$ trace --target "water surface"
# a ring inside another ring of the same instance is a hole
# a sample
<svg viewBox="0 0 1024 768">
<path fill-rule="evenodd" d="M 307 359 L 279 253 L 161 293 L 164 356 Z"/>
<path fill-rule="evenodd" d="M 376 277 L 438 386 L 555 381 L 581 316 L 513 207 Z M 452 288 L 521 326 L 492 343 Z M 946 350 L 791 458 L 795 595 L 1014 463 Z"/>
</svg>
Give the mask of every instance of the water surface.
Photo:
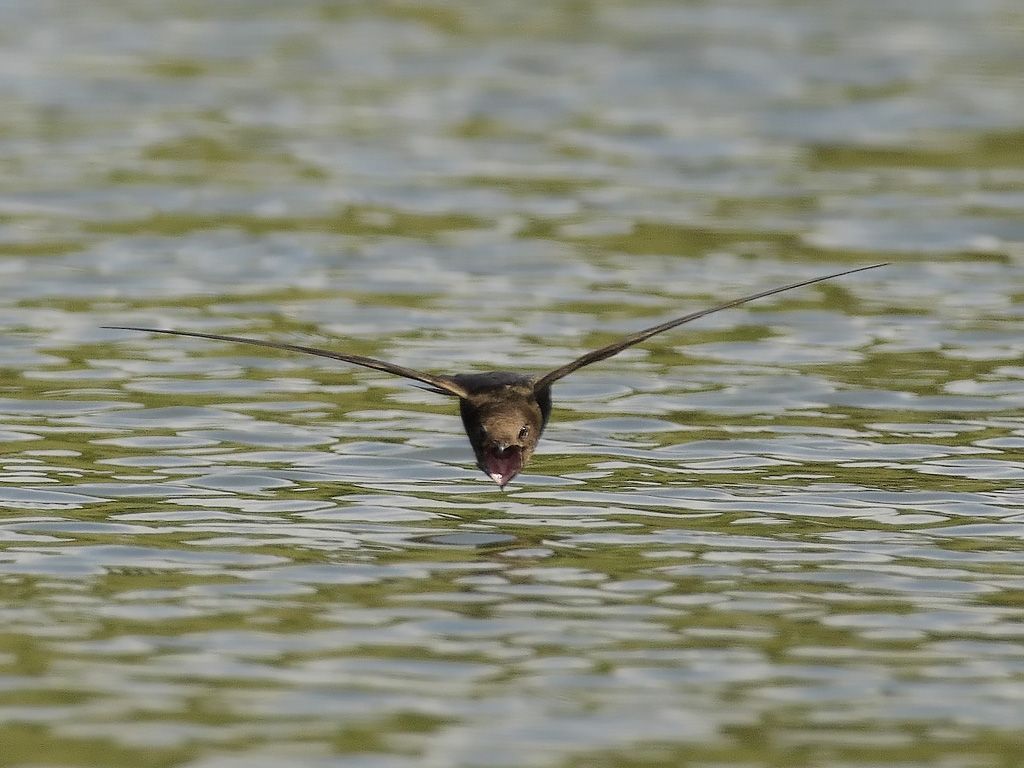
<svg viewBox="0 0 1024 768">
<path fill-rule="evenodd" d="M 1015 2 L 686 2 L 349 4 L 107 1 L 87 4 L 10 2 L 0 6 L 0 434 L 0 762 L 9 766 L 395 768 L 753 766 L 1017 766 L 1024 724 L 1024 329 L 1023 15 Z M 884 259 L 892 266 L 721 313 L 573 376 L 557 385 L 555 418 L 530 468 L 502 493 L 474 467 L 452 403 L 382 374 L 258 349 L 100 329 L 103 324 L 143 324 L 316 343 L 430 370 L 548 369 L 631 330 L 754 290 Z"/>
</svg>

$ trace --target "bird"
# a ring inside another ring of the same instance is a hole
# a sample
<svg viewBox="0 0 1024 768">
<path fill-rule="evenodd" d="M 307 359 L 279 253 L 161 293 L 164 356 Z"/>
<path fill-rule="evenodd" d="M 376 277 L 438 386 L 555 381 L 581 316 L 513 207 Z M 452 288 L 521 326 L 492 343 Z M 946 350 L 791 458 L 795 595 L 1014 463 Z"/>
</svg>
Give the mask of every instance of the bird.
<svg viewBox="0 0 1024 768">
<path fill-rule="evenodd" d="M 448 374 L 432 374 L 374 358 L 296 344 L 220 334 L 134 326 L 102 326 L 106 329 L 155 333 L 251 345 L 324 357 L 388 373 L 417 382 L 420 388 L 441 395 L 457 398 L 462 422 L 475 456 L 477 466 L 502 489 L 520 473 L 533 454 L 550 417 L 552 408 L 551 390 L 555 383 L 582 368 L 611 357 L 654 336 L 714 313 L 794 289 L 887 265 L 878 263 L 803 280 L 750 294 L 640 330 L 585 354 L 539 376 L 507 371 Z"/>
</svg>

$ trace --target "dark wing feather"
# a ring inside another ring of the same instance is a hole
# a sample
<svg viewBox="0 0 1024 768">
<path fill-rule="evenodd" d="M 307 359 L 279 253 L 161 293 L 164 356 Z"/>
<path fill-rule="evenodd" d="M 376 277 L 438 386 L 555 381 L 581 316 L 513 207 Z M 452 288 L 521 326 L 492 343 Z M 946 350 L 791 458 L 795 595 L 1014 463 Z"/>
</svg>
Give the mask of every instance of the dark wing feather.
<svg viewBox="0 0 1024 768">
<path fill-rule="evenodd" d="M 307 346 L 225 335 L 152 328 L 123 326 L 103 326 L 110 329 L 138 331 L 207 339 L 245 344 L 284 350 L 333 359 L 389 373 L 429 385 L 428 391 L 463 398 L 468 394 L 465 389 L 447 377 L 437 376 L 365 356 L 344 354 Z"/>
<path fill-rule="evenodd" d="M 590 352 L 544 375 L 534 383 L 534 391 L 542 391 L 558 380 L 585 366 L 605 359 L 658 334 L 702 317 L 755 300 L 793 289 L 854 273 L 885 266 L 885 262 L 818 277 L 755 293 L 706 309 L 694 312 L 635 333 L 606 346 Z"/>
</svg>

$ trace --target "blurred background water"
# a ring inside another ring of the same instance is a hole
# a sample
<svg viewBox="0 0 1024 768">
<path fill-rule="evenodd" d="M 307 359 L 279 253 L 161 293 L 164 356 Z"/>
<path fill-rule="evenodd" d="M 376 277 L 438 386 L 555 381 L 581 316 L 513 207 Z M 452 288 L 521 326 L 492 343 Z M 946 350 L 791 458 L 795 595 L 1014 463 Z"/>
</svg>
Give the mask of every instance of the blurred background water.
<svg viewBox="0 0 1024 768">
<path fill-rule="evenodd" d="M 1019 766 L 1024 724 L 1024 322 L 1024 8 L 1012 0 L 622 2 L 358 2 L 234 0 L 9 0 L 0 4 L 0 620 L 0 765 L 13 766 L 396 768 L 716 766 L 720 767 Z M 556 386 L 556 416 L 530 468 L 503 494 L 474 467 L 452 404 L 380 373 L 244 347 L 101 330 L 101 324 L 141 324 L 303 341 L 433 370 L 547 369 L 628 331 L 756 289 L 883 259 L 894 265 L 719 314 L 575 375 Z"/>
</svg>

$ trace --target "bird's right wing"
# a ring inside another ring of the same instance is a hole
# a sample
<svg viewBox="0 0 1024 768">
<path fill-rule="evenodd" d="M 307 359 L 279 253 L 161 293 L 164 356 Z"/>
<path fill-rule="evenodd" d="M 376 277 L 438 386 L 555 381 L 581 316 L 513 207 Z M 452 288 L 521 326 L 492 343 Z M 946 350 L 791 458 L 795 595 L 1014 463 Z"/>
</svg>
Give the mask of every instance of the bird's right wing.
<svg viewBox="0 0 1024 768">
<path fill-rule="evenodd" d="M 109 329 L 137 331 L 207 339 L 266 347 L 333 359 L 384 372 L 420 382 L 428 386 L 427 390 L 454 397 L 465 398 L 468 394 L 466 390 L 449 377 L 437 376 L 365 356 L 345 354 L 308 346 L 233 336 L 216 334 L 130 326 L 103 326 Z"/>
</svg>

